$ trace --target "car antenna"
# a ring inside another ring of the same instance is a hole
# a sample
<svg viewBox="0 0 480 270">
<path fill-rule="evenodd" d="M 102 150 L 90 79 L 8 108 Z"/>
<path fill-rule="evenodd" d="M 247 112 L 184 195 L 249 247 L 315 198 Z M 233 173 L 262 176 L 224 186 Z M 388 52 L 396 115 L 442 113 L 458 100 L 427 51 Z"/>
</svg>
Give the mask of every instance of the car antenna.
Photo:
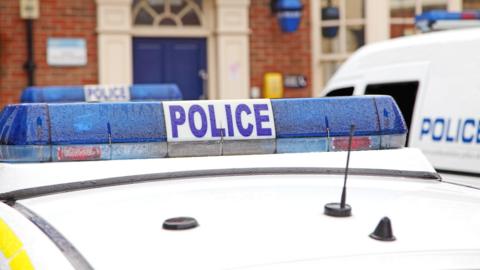
<svg viewBox="0 0 480 270">
<path fill-rule="evenodd" d="M 223 146 L 224 144 L 224 130 L 222 129 L 220 129 L 220 133 L 221 137 L 220 142 L 220 156 L 223 156 L 224 152 Z"/>
<path fill-rule="evenodd" d="M 356 125 L 352 124 L 350 130 L 349 141 L 348 146 L 347 159 L 345 171 L 344 182 L 341 197 L 340 203 L 327 203 L 324 208 L 324 214 L 329 216 L 338 217 L 347 217 L 351 216 L 351 206 L 346 203 L 346 186 L 348 175 L 350 155 L 353 135 L 355 130 L 355 126 Z"/>
<path fill-rule="evenodd" d="M 327 151 L 330 151 L 330 144 L 331 140 L 330 135 L 330 131 L 328 119 L 325 115 L 325 122 L 327 134 Z"/>
</svg>

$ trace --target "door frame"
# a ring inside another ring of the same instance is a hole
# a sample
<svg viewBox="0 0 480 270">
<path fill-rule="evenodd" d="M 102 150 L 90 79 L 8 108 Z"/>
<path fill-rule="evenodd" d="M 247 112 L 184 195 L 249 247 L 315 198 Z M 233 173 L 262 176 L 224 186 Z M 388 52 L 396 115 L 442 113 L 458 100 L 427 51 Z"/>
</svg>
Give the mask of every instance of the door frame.
<svg viewBox="0 0 480 270">
<path fill-rule="evenodd" d="M 249 12 L 250 0 L 204 0 L 204 6 L 205 22 L 204 27 L 139 27 L 132 24 L 132 0 L 95 0 L 97 7 L 98 74 L 98 80 L 100 84 L 131 84 L 133 79 L 133 61 L 132 37 L 202 37 L 207 39 L 208 93 L 210 99 L 245 99 L 250 97 L 250 62 L 249 57 L 250 53 L 249 40 L 250 31 L 249 26 Z"/>
<path fill-rule="evenodd" d="M 205 24 L 201 27 L 159 27 L 155 28 L 151 27 L 133 26 L 131 30 L 131 35 L 132 45 L 134 38 L 205 38 L 206 42 L 207 72 L 208 76 L 206 84 L 207 84 L 207 96 L 210 98 L 216 98 L 216 77 L 216 63 L 217 61 L 215 52 L 216 40 L 214 33 L 215 22 L 214 19 L 215 13 L 213 0 L 204 0 L 203 5 Z M 133 45 L 132 47 L 132 80 L 133 82 Z"/>
</svg>

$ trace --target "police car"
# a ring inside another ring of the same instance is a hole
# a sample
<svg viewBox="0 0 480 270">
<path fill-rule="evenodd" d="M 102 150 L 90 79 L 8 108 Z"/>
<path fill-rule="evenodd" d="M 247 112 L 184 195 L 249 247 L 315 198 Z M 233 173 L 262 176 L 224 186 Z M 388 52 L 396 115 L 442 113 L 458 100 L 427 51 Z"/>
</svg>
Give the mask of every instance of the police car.
<svg viewBox="0 0 480 270">
<path fill-rule="evenodd" d="M 22 92 L 20 99 L 21 103 L 39 103 L 84 102 L 109 102 L 146 101 L 182 100 L 182 93 L 176 84 L 136 84 L 132 85 L 116 84 L 104 84 L 102 85 L 66 86 L 32 86 L 25 88 Z"/>
<path fill-rule="evenodd" d="M 405 122 L 395 102 L 388 96 L 369 97 L 259 100 L 185 101 L 122 103 L 22 104 L 7 106 L 0 117 L 0 181 L 0 269 L 22 270 L 39 269 L 304 269 L 384 268 L 467 269 L 480 268 L 480 233 L 479 190 L 450 183 L 439 176 L 419 150 L 403 148 L 407 132 Z"/>
</svg>

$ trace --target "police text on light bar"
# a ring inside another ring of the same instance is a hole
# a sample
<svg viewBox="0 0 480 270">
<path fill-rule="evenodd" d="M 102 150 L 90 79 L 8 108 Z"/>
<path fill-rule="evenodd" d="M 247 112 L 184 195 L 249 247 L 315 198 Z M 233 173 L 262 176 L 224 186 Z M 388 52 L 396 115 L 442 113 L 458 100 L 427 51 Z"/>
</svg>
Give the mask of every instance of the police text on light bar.
<svg viewBox="0 0 480 270">
<path fill-rule="evenodd" d="M 208 101 L 180 101 L 158 102 L 116 103 L 28 104 L 8 105 L 0 116 L 0 160 L 10 162 L 71 161 L 90 160 L 179 157 L 223 155 L 264 154 L 302 152 L 317 152 L 345 150 L 348 144 L 349 128 L 353 123 L 357 128 L 352 143 L 352 150 L 366 150 L 398 148 L 404 146 L 407 132 L 405 122 L 395 101 L 389 96 L 368 96 L 364 97 L 330 98 L 236 100 Z"/>
</svg>

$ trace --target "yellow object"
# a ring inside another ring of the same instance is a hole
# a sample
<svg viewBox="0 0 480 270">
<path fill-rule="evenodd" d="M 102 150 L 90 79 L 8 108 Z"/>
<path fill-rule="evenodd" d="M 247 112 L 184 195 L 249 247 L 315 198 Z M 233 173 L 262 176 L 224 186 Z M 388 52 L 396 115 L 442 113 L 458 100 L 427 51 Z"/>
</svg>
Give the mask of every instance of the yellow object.
<svg viewBox="0 0 480 270">
<path fill-rule="evenodd" d="M 8 225 L 0 218 L 0 251 L 7 260 L 9 260 L 9 265 L 11 270 L 33 270 L 34 268 L 27 253 L 23 248 L 23 244 L 22 243 Z"/>
<path fill-rule="evenodd" d="M 283 86 L 283 81 L 282 74 L 280 73 L 276 73 L 272 72 L 270 73 L 266 73 L 264 76 L 263 93 L 263 97 L 266 98 L 282 98 L 283 96 L 284 91 Z"/>
<path fill-rule="evenodd" d="M 14 256 L 9 263 L 10 267 L 10 269 L 15 270 L 34 270 L 34 268 L 31 263 L 29 258 L 25 250 L 22 250 L 22 251 Z"/>
<path fill-rule="evenodd" d="M 20 0 L 20 17 L 23 19 L 38 19 L 39 17 L 39 0 Z"/>
<path fill-rule="evenodd" d="M 4 221 L 0 219 L 0 250 L 6 258 L 10 258 L 14 255 L 21 249 L 22 245 L 22 244 L 14 233 Z"/>
</svg>

